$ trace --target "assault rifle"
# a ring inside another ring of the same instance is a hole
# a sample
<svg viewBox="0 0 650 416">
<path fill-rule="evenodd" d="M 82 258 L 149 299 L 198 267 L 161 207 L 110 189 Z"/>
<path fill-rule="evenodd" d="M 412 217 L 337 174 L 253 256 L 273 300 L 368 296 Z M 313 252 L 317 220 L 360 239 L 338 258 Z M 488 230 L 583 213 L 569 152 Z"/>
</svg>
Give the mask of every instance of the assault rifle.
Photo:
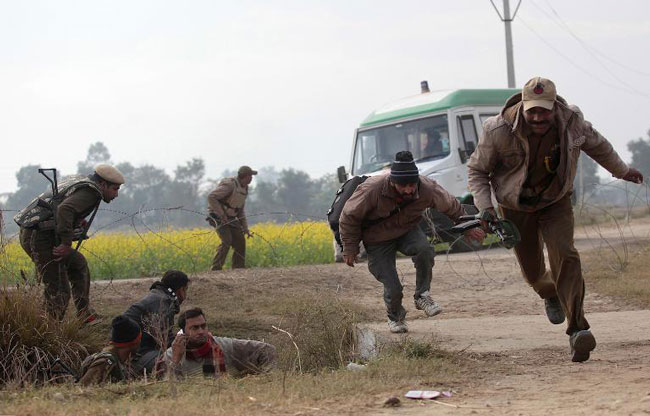
<svg viewBox="0 0 650 416">
<path fill-rule="evenodd" d="M 39 168 L 38 172 L 45 177 L 50 184 L 51 184 L 52 196 L 49 203 L 39 198 L 38 204 L 53 211 L 54 213 L 52 220 L 42 222 L 41 229 L 52 229 L 56 230 L 56 217 L 55 206 L 58 194 L 58 187 L 57 168 Z M 84 226 L 75 227 L 73 231 L 73 241 L 77 241 L 77 244 L 74 250 L 78 252 L 82 242 L 83 241 L 89 238 L 87 233 L 94 218 L 98 210 L 99 203 L 94 209 L 90 218 Z M 57 246 L 60 242 L 58 235 L 55 235 L 55 243 Z M 52 171 L 52 176 L 50 176 L 45 172 Z"/>
<path fill-rule="evenodd" d="M 510 249 L 514 247 L 521 241 L 521 237 L 519 231 L 514 223 L 506 219 L 500 219 L 494 216 L 487 210 L 475 215 L 466 215 L 459 218 L 463 222 L 454 226 L 449 231 L 453 233 L 462 234 L 471 229 L 483 226 L 485 221 L 487 224 L 487 231 L 497 236 L 505 248 Z"/>
</svg>

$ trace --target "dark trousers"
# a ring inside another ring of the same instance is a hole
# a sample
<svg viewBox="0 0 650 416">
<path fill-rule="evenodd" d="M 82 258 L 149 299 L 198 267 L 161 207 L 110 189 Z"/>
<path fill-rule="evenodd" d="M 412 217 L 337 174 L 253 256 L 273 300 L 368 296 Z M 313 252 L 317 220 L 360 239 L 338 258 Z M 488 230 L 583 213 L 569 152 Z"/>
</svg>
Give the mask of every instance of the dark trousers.
<svg viewBox="0 0 650 416">
<path fill-rule="evenodd" d="M 558 297 L 567 318 L 567 335 L 579 330 L 588 329 L 589 325 L 584 316 L 583 303 L 585 292 L 585 286 L 581 271 L 581 264 L 579 254 L 574 245 L 574 220 L 570 197 L 568 195 L 554 204 L 532 213 L 512 210 L 500 207 L 503 217 L 513 222 L 519 230 L 521 235 L 521 241 L 515 248 L 515 253 L 525 279 L 542 298 L 547 299 L 554 296 Z M 543 248 L 546 243 L 549 258 L 550 270 L 545 268 Z"/>
<path fill-rule="evenodd" d="M 423 293 L 429 291 L 432 277 L 432 270 L 434 263 L 434 251 L 421 229 L 417 227 L 399 238 L 384 242 L 372 244 L 365 243 L 368 256 L 368 267 L 373 276 L 384 285 L 384 301 L 386 305 L 388 318 L 394 321 L 400 321 L 405 318 L 406 312 L 402 305 L 402 286 L 396 268 L 396 255 L 398 251 L 406 255 L 411 256 L 416 269 L 416 284 L 414 298 L 418 298 Z"/>
<path fill-rule="evenodd" d="M 233 248 L 232 265 L 232 269 L 241 268 L 245 268 L 245 257 L 246 245 L 245 236 L 240 226 L 238 225 L 222 225 L 217 228 L 217 232 L 221 240 L 221 242 L 213 259 L 212 266 L 212 270 L 221 270 L 225 264 L 226 258 L 231 247 Z"/>
<path fill-rule="evenodd" d="M 62 320 L 64 316 L 70 300 L 71 294 L 79 317 L 84 317 L 92 312 L 89 307 L 90 274 L 86 258 L 80 253 L 74 250 L 65 260 L 56 261 L 52 253 L 55 243 L 55 236 L 53 231 L 39 231 L 20 228 L 20 242 L 22 247 L 36 265 L 37 272 L 44 285 L 44 294 L 46 310 L 54 318 Z"/>
</svg>

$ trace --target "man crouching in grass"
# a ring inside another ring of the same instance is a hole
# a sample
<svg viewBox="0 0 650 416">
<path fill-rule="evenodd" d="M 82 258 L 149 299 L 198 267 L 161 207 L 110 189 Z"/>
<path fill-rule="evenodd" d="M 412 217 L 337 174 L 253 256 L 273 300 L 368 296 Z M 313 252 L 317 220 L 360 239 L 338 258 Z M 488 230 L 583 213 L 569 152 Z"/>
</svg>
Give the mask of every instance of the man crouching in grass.
<svg viewBox="0 0 650 416">
<path fill-rule="evenodd" d="M 85 386 L 96 384 L 102 384 L 106 382 L 118 382 L 127 380 L 133 378 L 126 367 L 131 358 L 139 348 L 142 336 L 140 326 L 134 321 L 125 315 L 121 315 L 114 318 L 112 322 L 111 337 L 110 345 L 98 353 L 92 354 L 85 359 L 82 364 L 81 376 L 79 383 Z"/>
<path fill-rule="evenodd" d="M 217 377 L 225 373 L 236 376 L 264 373 L 275 365 L 276 357 L 276 350 L 273 345 L 258 341 L 229 338 L 213 336 L 209 331 L 203 311 L 197 307 L 185 311 L 179 315 L 178 323 L 180 330 L 165 355 L 165 362 L 171 369 L 175 375 L 183 377 L 202 374 L 206 376 L 212 376 Z"/>
</svg>

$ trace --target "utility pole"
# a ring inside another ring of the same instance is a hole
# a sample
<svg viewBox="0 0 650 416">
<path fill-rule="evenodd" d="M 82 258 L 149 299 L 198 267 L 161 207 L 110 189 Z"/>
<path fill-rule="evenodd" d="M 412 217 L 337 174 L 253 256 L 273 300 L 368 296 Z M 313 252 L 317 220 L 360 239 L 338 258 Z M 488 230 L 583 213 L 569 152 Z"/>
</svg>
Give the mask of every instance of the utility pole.
<svg viewBox="0 0 650 416">
<path fill-rule="evenodd" d="M 506 51 L 507 67 L 507 72 L 508 88 L 515 88 L 515 79 L 514 64 L 513 51 L 512 34 L 511 23 L 514 19 L 521 3 L 521 0 L 519 1 L 515 10 L 511 17 L 510 10 L 509 0 L 503 0 L 503 17 L 492 0 L 490 0 L 501 21 L 504 22 L 505 28 Z"/>
<path fill-rule="evenodd" d="M 515 76 L 514 69 L 513 52 L 512 35 L 511 24 L 512 20 L 510 16 L 509 0 L 503 0 L 505 33 L 506 45 L 507 69 L 508 84 L 508 88 L 515 88 Z"/>
</svg>

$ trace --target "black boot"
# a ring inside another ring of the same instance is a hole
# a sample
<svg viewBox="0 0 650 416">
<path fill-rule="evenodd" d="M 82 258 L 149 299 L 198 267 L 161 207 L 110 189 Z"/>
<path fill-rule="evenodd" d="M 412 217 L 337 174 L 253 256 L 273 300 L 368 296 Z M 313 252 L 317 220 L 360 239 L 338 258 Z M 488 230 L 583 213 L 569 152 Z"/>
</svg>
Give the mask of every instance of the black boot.
<svg viewBox="0 0 650 416">
<path fill-rule="evenodd" d="M 590 352 L 594 350 L 596 346 L 596 342 L 595 338 L 592 333 L 588 330 L 580 330 L 573 333 L 570 337 L 570 342 L 571 350 L 573 354 L 572 359 L 573 362 L 582 362 L 588 360 L 590 356 Z"/>
<path fill-rule="evenodd" d="M 565 320 L 565 315 L 560 302 L 557 296 L 551 297 L 553 298 L 544 299 L 545 303 L 545 308 L 546 314 L 549 320 L 553 324 L 562 324 Z"/>
</svg>

